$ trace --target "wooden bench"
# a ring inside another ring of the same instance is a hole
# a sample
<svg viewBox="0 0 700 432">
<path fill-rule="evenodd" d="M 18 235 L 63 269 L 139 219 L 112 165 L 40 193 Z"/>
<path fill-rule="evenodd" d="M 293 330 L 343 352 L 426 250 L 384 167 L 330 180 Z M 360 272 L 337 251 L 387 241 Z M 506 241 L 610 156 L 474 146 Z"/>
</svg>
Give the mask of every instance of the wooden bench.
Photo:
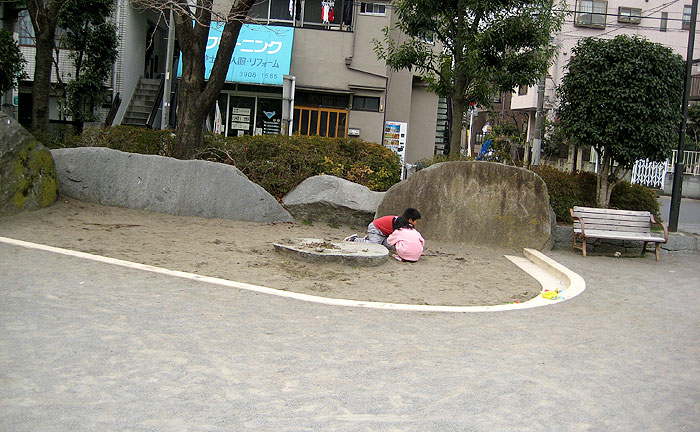
<svg viewBox="0 0 700 432">
<path fill-rule="evenodd" d="M 605 209 L 575 206 L 570 212 L 574 222 L 573 229 L 573 249 L 581 249 L 584 257 L 586 257 L 586 239 L 591 238 L 625 240 L 639 241 L 643 242 L 642 255 L 646 252 L 648 243 L 655 243 L 656 261 L 659 261 L 659 252 L 660 244 L 666 243 L 668 239 L 668 231 L 665 224 L 656 222 L 653 215 L 647 211 L 634 211 Z M 663 228 L 663 237 L 652 234 L 651 229 L 654 224 Z M 576 242 L 580 240 L 580 245 Z"/>
</svg>

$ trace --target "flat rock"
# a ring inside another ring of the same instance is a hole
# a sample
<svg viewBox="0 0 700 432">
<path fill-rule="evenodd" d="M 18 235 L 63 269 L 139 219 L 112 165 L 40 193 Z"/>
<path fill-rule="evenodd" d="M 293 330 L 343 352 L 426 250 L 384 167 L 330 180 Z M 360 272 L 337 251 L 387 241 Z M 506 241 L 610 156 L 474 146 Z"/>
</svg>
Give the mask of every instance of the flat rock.
<svg viewBox="0 0 700 432">
<path fill-rule="evenodd" d="M 55 201 L 57 196 L 57 178 L 55 166 L 50 151 L 40 143 L 13 118 L 0 111 L 0 215 L 16 213 L 25 210 L 35 210 L 52 205 Z"/>
<path fill-rule="evenodd" d="M 264 222 L 292 222 L 293 218 L 271 195 L 260 186 L 250 181 L 240 170 L 231 165 L 199 160 L 180 160 L 161 156 L 127 153 L 106 148 L 92 147 L 52 150 L 58 174 L 59 189 L 62 194 L 81 200 L 105 205 L 139 209 L 176 215 Z"/>
<path fill-rule="evenodd" d="M 550 249 L 554 242 L 555 216 L 549 204 L 549 197 L 546 185 L 538 175 L 526 169 L 491 162 L 462 161 L 437 164 L 418 172 L 406 180 L 392 186 L 386 193 L 377 210 L 377 217 L 393 214 L 400 215 L 406 207 L 414 207 L 421 212 L 422 217 L 417 228 L 426 240 L 434 240 L 519 249 L 525 248 L 540 249 Z"/>
<path fill-rule="evenodd" d="M 338 177 L 327 175 L 319 175 L 308 178 L 283 197 L 282 202 L 286 209 L 298 220 L 318 221 L 365 227 L 371 222 L 384 193 L 380 192 L 375 192 L 364 186 Z"/>
<path fill-rule="evenodd" d="M 368 266 L 375 266 L 387 262 L 389 250 L 382 245 L 339 241 L 330 242 L 322 239 L 306 238 L 293 239 L 284 240 L 278 243 L 274 243 L 274 247 L 280 252 L 293 258 L 311 262 L 328 262 L 341 263 L 349 265 Z"/>
</svg>

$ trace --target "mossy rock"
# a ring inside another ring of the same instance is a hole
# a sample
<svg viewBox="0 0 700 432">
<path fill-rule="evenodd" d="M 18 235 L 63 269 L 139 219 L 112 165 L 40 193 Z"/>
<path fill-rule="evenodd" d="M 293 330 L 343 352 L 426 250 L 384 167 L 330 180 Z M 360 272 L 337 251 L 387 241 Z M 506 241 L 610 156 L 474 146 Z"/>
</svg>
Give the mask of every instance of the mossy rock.
<svg viewBox="0 0 700 432">
<path fill-rule="evenodd" d="M 57 176 L 54 162 L 49 150 L 41 144 L 28 132 L 12 118 L 0 112 L 0 215 L 12 214 L 25 210 L 35 210 L 52 205 L 55 201 L 57 196 Z"/>
</svg>

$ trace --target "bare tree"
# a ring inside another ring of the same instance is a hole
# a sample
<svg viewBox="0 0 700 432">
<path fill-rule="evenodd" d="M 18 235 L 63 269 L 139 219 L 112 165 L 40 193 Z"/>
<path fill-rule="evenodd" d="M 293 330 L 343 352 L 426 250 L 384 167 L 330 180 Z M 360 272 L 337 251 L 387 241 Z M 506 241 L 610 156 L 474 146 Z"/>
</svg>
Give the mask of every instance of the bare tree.
<svg viewBox="0 0 700 432">
<path fill-rule="evenodd" d="M 180 83 L 178 87 L 177 127 L 177 136 L 173 156 L 177 158 L 185 159 L 189 158 L 193 149 L 201 147 L 203 143 L 205 118 L 214 107 L 218 96 L 222 89 L 240 29 L 255 0 L 234 0 L 227 13 L 217 13 L 214 9 L 213 0 L 138 0 L 138 4 L 142 7 L 159 11 L 163 14 L 172 10 L 174 13 L 175 29 L 181 52 L 183 69 Z M 225 22 L 217 54 L 209 77 L 205 80 L 205 54 L 210 26 L 213 21 Z"/>
</svg>

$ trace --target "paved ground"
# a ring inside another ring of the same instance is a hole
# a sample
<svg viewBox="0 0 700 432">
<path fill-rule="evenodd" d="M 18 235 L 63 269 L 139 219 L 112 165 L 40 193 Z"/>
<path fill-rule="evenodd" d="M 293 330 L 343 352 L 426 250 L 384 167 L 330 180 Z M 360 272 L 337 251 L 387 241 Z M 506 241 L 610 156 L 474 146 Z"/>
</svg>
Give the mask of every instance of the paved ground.
<svg viewBox="0 0 700 432">
<path fill-rule="evenodd" d="M 92 431 L 97 430 L 208 431 L 231 430 L 292 431 L 314 430 L 507 431 L 700 431 L 700 261 L 697 257 L 664 256 L 659 264 L 649 255 L 645 258 L 582 257 L 564 250 L 547 254 L 585 277 L 588 287 L 584 294 L 555 306 L 512 312 L 468 314 L 410 313 L 333 307 L 210 285 L 0 244 L 0 431 Z"/>
<path fill-rule="evenodd" d="M 696 200 L 687 198 L 681 198 L 680 209 L 678 223 L 678 231 L 700 235 L 700 200 Z M 671 196 L 660 196 L 659 199 L 661 216 L 667 225 L 670 218 L 670 212 Z"/>
</svg>

